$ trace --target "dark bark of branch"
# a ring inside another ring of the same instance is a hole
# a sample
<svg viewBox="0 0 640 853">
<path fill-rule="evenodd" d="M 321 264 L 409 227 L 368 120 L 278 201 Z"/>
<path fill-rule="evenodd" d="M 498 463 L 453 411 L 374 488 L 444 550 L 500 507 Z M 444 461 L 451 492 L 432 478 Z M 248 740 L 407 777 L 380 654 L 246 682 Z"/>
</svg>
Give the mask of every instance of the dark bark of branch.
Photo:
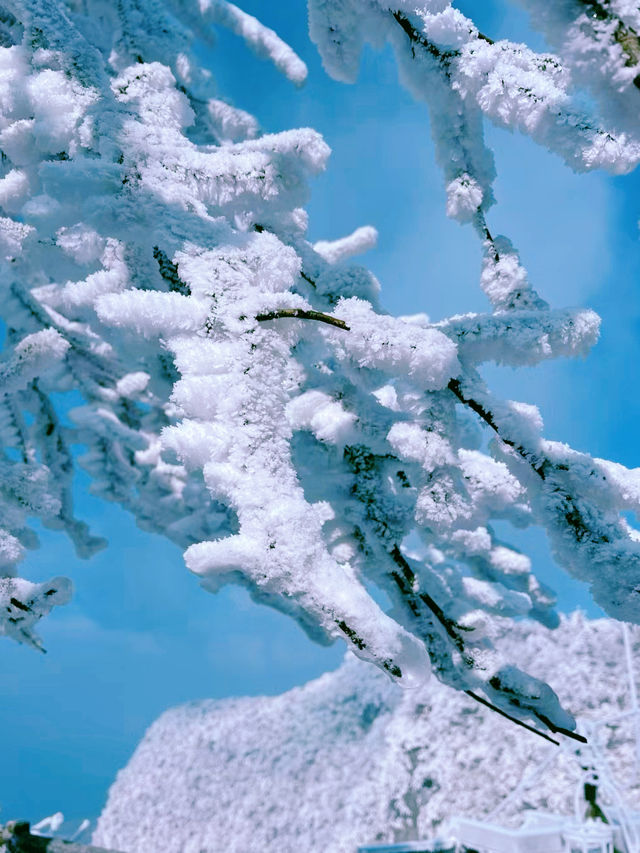
<svg viewBox="0 0 640 853">
<path fill-rule="evenodd" d="M 544 715 L 540 714 L 536 714 L 537 718 L 542 722 L 554 733 L 558 733 L 582 743 L 588 743 L 587 738 L 577 733 L 555 725 L 551 720 Z"/>
<path fill-rule="evenodd" d="M 263 322 L 279 319 L 289 318 L 298 319 L 312 320 L 325 323 L 334 326 L 343 330 L 350 330 L 350 328 L 344 321 L 327 314 L 318 311 L 299 309 L 280 309 L 276 311 L 256 315 L 256 320 Z"/>
<path fill-rule="evenodd" d="M 403 12 L 389 10 L 394 18 L 406 33 L 413 45 L 418 44 L 438 60 L 448 63 L 453 59 L 461 55 L 460 51 L 453 49 L 445 50 L 440 48 L 428 39 L 414 27 Z M 495 44 L 494 40 L 482 33 L 478 32 L 477 38 L 491 44 Z"/>
<path fill-rule="evenodd" d="M 541 731 L 517 718 L 510 715 L 497 706 L 470 690 L 465 690 L 465 693 L 479 703 L 492 710 L 516 724 L 554 744 L 560 746 L 559 742 Z"/>
<path fill-rule="evenodd" d="M 176 292 L 186 296 L 191 295 L 191 290 L 189 286 L 181 280 L 178 271 L 178 266 L 157 246 L 153 246 L 153 256 L 158 265 L 159 274 L 167 284 L 171 292 Z"/>
<path fill-rule="evenodd" d="M 367 649 L 367 643 L 343 620 L 335 620 L 335 623 L 355 647 L 361 651 Z M 394 663 L 392 659 L 378 661 L 384 670 L 388 672 L 393 676 L 399 679 L 403 677 L 402 671 L 398 665 Z"/>
</svg>

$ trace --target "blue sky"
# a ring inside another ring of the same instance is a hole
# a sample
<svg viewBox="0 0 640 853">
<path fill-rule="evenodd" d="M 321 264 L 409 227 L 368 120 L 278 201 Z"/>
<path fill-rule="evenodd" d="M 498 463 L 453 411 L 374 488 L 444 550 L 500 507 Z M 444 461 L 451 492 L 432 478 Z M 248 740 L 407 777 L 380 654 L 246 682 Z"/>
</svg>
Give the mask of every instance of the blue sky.
<svg viewBox="0 0 640 853">
<path fill-rule="evenodd" d="M 67 573 L 75 580 L 75 600 L 42 624 L 47 656 L 4 640 L 0 657 L 0 755 L 0 821 L 20 817 L 36 820 L 59 809 L 71 817 L 97 816 L 116 771 L 123 766 L 146 728 L 166 707 L 194 698 L 281 692 L 337 665 L 344 651 L 338 646 L 327 649 L 312 645 L 293 622 L 270 610 L 254 606 L 241 590 L 230 588 L 215 596 L 204 593 L 185 569 L 177 547 L 139 531 L 126 513 L 89 497 L 83 479 L 78 484 L 79 513 L 110 540 L 110 548 L 88 562 L 79 562 L 63 537 L 43 531 L 43 548 L 29 557 L 23 573 L 34 580 Z M 395 314 L 425 311 L 433 318 L 487 307 L 478 285 L 480 254 L 473 233 L 445 218 L 443 184 L 434 160 L 426 110 L 400 88 L 391 54 L 366 51 L 359 84 L 349 87 L 328 79 L 308 38 L 302 0 L 245 0 L 241 5 L 281 33 L 309 63 L 309 82 L 298 91 L 266 64 L 252 57 L 235 37 L 222 33 L 211 63 L 222 94 L 256 115 L 267 132 L 308 124 L 322 133 L 334 151 L 327 172 L 315 180 L 309 209 L 311 239 L 334 239 L 366 223 L 380 231 L 379 247 L 363 259 L 383 283 L 383 305 Z M 497 392 L 540 406 L 548 436 L 634 467 L 640 465 L 637 440 L 640 296 L 636 282 L 640 258 L 637 227 L 640 178 L 636 175 L 613 179 L 599 174 L 575 176 L 556 158 L 521 137 L 489 128 L 486 135 L 497 156 L 496 205 L 488 217 L 492 232 L 510 235 L 541 294 L 555 306 L 590 305 L 603 317 L 602 339 L 588 359 L 516 371 L 493 368 L 485 372 Z M 470 1 L 456 5 L 473 15 L 485 33 L 541 45 L 540 38 L 528 32 L 525 17 L 498 0 Z M 596 614 L 586 591 L 554 568 L 542 534 L 523 533 L 518 541 L 534 559 L 539 574 L 558 591 L 563 610 L 579 605 Z"/>
</svg>

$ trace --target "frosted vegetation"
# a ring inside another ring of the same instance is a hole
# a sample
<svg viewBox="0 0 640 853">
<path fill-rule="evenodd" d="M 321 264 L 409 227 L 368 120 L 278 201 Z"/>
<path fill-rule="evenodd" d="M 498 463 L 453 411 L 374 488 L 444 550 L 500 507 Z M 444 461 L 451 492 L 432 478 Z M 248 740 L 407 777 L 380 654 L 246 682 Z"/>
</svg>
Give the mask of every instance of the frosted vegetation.
<svg viewBox="0 0 640 853">
<path fill-rule="evenodd" d="M 243 584 L 255 599 L 291 615 L 320 643 L 342 638 L 358 656 L 375 664 L 404 686 L 421 683 L 432 670 L 442 682 L 553 730 L 575 726 L 550 687 L 514 668 L 491 643 L 499 625 L 524 616 L 555 626 L 554 595 L 534 577 L 529 559 L 493 534 L 494 519 L 545 528 L 558 561 L 568 572 L 590 584 L 595 601 L 614 618 L 640 623 L 640 541 L 624 515 L 640 504 L 640 473 L 543 439 L 540 415 L 530 404 L 497 399 L 478 374 L 480 364 L 533 365 L 545 359 L 585 354 L 598 337 L 598 317 L 590 310 L 551 308 L 531 285 L 508 236 L 492 236 L 486 217 L 493 203 L 494 160 L 483 140 L 483 121 L 522 131 L 560 156 L 572 169 L 626 173 L 640 161 L 638 9 L 628 0 L 525 1 L 558 54 L 539 54 L 520 44 L 493 41 L 445 0 L 431 0 L 415 12 L 415 0 L 309 0 L 310 31 L 330 75 L 354 82 L 363 44 L 392 44 L 404 84 L 429 107 L 436 149 L 447 189 L 447 214 L 474 229 L 485 253 L 479 282 L 488 299 L 488 311 L 431 323 L 423 316 L 396 318 L 384 313 L 375 276 L 350 259 L 374 243 L 374 229 L 363 227 L 340 241 L 310 244 L 306 237 L 307 179 L 326 167 L 330 149 L 311 128 L 262 135 L 254 118 L 219 98 L 214 81 L 213 26 L 229 27 L 296 84 L 304 82 L 306 66 L 276 34 L 225 0 L 0 0 L 0 288 L 7 334 L 0 371 L 2 444 L 0 631 L 38 647 L 35 622 L 71 592 L 64 578 L 37 585 L 14 576 L 25 549 L 38 545 L 29 520 L 66 531 L 83 558 L 104 546 L 75 515 L 71 497 L 77 445 L 94 493 L 128 508 L 142 528 L 161 533 L 185 548 L 185 562 L 210 592 L 229 582 Z M 212 69 L 201 67 L 192 52 L 195 37 L 209 44 Z M 60 393 L 72 391 L 82 403 L 61 420 Z M 423 542 L 419 551 L 404 546 L 411 533 Z M 385 612 L 378 589 L 392 602 Z"/>
<path fill-rule="evenodd" d="M 413 840 L 446 833 L 448 822 L 457 815 L 482 818 L 494 814 L 496 823 L 520 825 L 527 811 L 535 808 L 567 815 L 574 814 L 574 795 L 579 792 L 579 812 L 584 812 L 581 782 L 595 766 L 599 772 L 598 801 L 606 814 L 616 800 L 608 781 L 627 787 L 628 803 L 637 802 L 640 788 L 634 768 L 634 723 L 625 713 L 631 708 L 621 627 L 611 620 L 586 620 L 574 613 L 553 632 L 529 620 L 509 628 L 508 646 L 515 662 L 549 682 L 578 715 L 581 729 L 589 733 L 589 747 L 565 741 L 563 750 L 515 727 L 506 720 L 433 681 L 417 690 L 400 691 L 379 671 L 348 656 L 340 669 L 280 696 L 193 702 L 167 711 L 151 726 L 126 767 L 117 776 L 93 837 L 96 844 L 133 853 L 244 853 L 252 851 L 351 853 L 367 842 Z M 633 631 L 633 651 L 640 652 L 638 631 Z"/>
</svg>

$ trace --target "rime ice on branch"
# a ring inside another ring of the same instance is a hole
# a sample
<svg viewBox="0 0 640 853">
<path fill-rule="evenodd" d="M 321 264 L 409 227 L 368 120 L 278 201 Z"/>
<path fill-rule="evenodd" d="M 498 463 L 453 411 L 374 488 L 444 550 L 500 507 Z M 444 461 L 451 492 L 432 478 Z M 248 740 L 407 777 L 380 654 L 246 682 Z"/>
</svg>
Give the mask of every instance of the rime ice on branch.
<svg viewBox="0 0 640 853">
<path fill-rule="evenodd" d="M 589 90 L 604 115 L 613 123 L 637 137 L 638 129 L 638 110 L 640 106 L 640 6 L 633 0 L 561 0 L 549 4 L 541 0 L 518 0 L 519 4 L 530 12 L 532 24 L 543 31 L 549 43 L 558 51 L 577 82 Z"/>
<path fill-rule="evenodd" d="M 4 0 L 0 11 L 1 285 L 7 335 L 0 375 L 0 427 L 4 451 L 0 552 L 3 571 L 1 632 L 34 643 L 33 622 L 69 592 L 59 578 L 36 589 L 13 576 L 25 548 L 38 545 L 28 519 L 66 530 L 82 557 L 103 546 L 73 514 L 74 444 L 87 447 L 79 463 L 90 473 L 94 493 L 128 508 L 143 528 L 164 534 L 184 547 L 187 565 L 211 592 L 228 582 L 243 584 L 255 599 L 290 614 L 320 643 L 342 637 L 357 655 L 378 665 L 402 684 L 417 683 L 433 670 L 441 681 L 557 732 L 574 726 L 548 686 L 512 668 L 491 643 L 497 625 L 527 615 L 553 627 L 557 622 L 553 594 L 535 578 L 529 559 L 493 534 L 494 519 L 544 526 L 564 567 L 590 582 L 596 599 L 612 616 L 640 622 L 638 537 L 621 514 L 640 504 L 639 474 L 544 440 L 535 408 L 494 398 L 475 368 L 486 360 L 515 366 L 585 353 L 598 337 L 598 319 L 591 311 L 552 310 L 533 289 L 509 239 L 491 235 L 485 216 L 492 203 L 493 159 L 481 136 L 484 118 L 528 133 L 576 167 L 629 171 L 640 157 L 634 129 L 582 114 L 572 90 L 570 70 L 559 58 L 491 39 L 445 2 L 427 4 L 419 14 L 404 0 L 392 8 L 371 0 L 311 1 L 311 30 L 331 74 L 353 80 L 362 44 L 392 41 L 405 82 L 431 109 L 438 158 L 444 168 L 449 215 L 473 225 L 484 245 L 481 283 L 493 310 L 430 324 L 424 317 L 394 318 L 381 311 L 376 278 L 349 259 L 375 243 L 375 230 L 365 227 L 334 243 L 306 241 L 307 178 L 324 169 L 330 149 L 312 129 L 261 135 L 256 119 L 219 98 L 209 69 L 201 68 L 191 49 L 195 36 L 211 41 L 212 25 L 228 26 L 299 85 L 307 73 L 301 60 L 272 31 L 224 0 L 196 5 L 178 0 L 127 0 L 116 5 L 95 0 Z M 67 427 L 56 412 L 53 394 L 74 390 L 82 399 Z M 372 585 L 385 591 L 393 605 L 385 614 L 370 592 Z M 412 532 L 423 539 L 419 554 L 404 545 Z M 489 453 L 481 450 L 483 430 L 493 438 Z"/>
</svg>

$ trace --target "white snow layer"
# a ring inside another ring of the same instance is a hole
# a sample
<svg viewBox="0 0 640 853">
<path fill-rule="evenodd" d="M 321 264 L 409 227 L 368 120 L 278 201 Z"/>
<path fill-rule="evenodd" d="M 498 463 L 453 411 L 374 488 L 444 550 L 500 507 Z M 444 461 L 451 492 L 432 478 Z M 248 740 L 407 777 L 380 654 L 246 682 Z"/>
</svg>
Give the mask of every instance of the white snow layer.
<svg viewBox="0 0 640 853">
<path fill-rule="evenodd" d="M 128 764 L 117 776 L 94 836 L 94 843 L 131 853 L 273 853 L 354 853 L 360 843 L 429 837 L 455 814 L 482 817 L 497 807 L 523 777 L 553 753 L 558 756 L 543 775 L 508 806 L 500 818 L 511 823 L 525 809 L 540 808 L 571 814 L 579 771 L 578 762 L 559 749 L 434 680 L 414 691 L 401 690 L 378 670 L 349 655 L 338 670 L 280 696 L 193 702 L 167 711 L 150 728 Z M 581 720 L 606 719 L 629 709 L 621 625 L 609 620 L 587 620 L 577 612 L 551 631 L 531 622 L 521 622 L 509 631 L 509 651 L 516 663 L 553 686 L 562 700 Z M 627 719 L 602 727 L 601 742 L 619 783 L 632 776 L 632 728 Z M 640 651 L 640 635 L 635 628 L 632 643 L 636 656 Z M 638 805 L 640 789 L 636 784 L 632 794 Z M 586 749 L 579 762 L 589 762 Z"/>
</svg>

